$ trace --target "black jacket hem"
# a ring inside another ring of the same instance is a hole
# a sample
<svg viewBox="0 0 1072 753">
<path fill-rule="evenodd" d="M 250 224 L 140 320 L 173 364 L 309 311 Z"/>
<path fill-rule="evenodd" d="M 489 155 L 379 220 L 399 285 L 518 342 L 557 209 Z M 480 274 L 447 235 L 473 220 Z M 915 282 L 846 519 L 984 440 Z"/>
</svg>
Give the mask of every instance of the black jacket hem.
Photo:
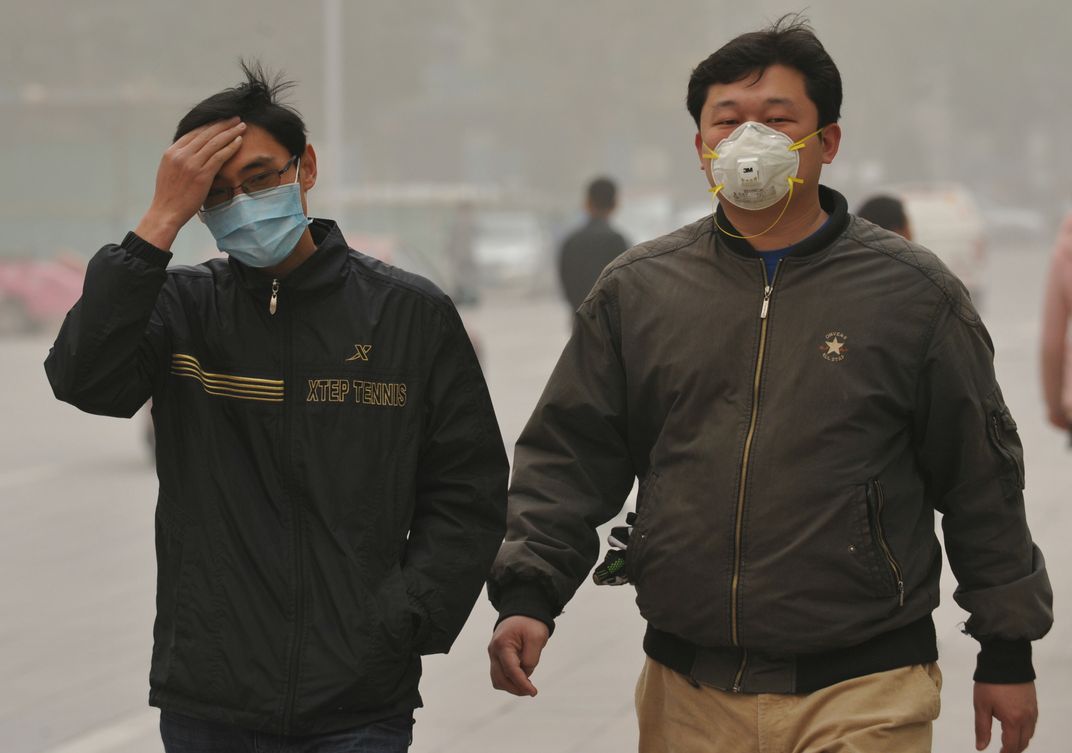
<svg viewBox="0 0 1072 753">
<path fill-rule="evenodd" d="M 934 623 L 929 615 L 907 625 L 882 634 L 855 646 L 812 654 L 789 656 L 767 656 L 766 660 L 784 664 L 794 681 L 783 690 L 787 693 L 809 693 L 857 677 L 907 666 L 937 661 L 937 646 Z M 741 655 L 744 651 L 738 648 L 708 649 L 696 646 L 674 635 L 657 629 L 649 625 L 644 640 L 644 652 L 652 659 L 689 678 L 695 683 L 705 682 L 697 673 L 702 654 L 715 652 Z"/>
</svg>

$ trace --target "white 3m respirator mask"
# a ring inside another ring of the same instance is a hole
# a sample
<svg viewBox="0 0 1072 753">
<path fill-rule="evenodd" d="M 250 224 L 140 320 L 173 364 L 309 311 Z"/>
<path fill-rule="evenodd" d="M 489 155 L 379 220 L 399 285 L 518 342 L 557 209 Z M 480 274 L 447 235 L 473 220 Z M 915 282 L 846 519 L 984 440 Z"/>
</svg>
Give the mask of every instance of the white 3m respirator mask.
<svg viewBox="0 0 1072 753">
<path fill-rule="evenodd" d="M 821 132 L 822 128 L 795 142 L 786 135 L 759 122 L 747 121 L 739 126 L 713 150 L 704 143 L 703 157 L 707 160 L 707 171 L 711 186 L 712 203 L 720 196 L 741 209 L 756 211 L 769 208 L 789 196 L 777 218 L 762 232 L 747 236 L 736 235 L 718 226 L 722 232 L 737 238 L 750 239 L 769 232 L 783 217 L 791 201 L 795 185 L 803 184 L 804 180 L 796 176 L 799 166 L 799 151 L 809 139 Z"/>
<path fill-rule="evenodd" d="M 804 183 L 796 176 L 799 166 L 798 150 L 806 145 L 807 140 L 819 133 L 821 129 L 795 142 L 783 133 L 761 123 L 749 121 L 740 125 L 726 138 L 719 142 L 713 150 L 705 146 L 704 157 L 709 159 L 712 193 L 744 210 L 761 210 L 771 207 L 791 193 L 795 184 Z"/>
</svg>

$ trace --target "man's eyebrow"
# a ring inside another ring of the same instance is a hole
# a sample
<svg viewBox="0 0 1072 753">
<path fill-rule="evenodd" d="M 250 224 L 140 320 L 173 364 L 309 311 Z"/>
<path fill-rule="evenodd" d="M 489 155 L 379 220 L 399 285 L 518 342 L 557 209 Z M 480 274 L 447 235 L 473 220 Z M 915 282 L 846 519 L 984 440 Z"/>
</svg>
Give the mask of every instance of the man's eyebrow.
<svg viewBox="0 0 1072 753">
<path fill-rule="evenodd" d="M 244 173 L 256 169 L 263 169 L 267 167 L 274 167 L 275 159 L 270 155 L 258 155 L 246 163 L 240 168 L 239 173 Z"/>
<path fill-rule="evenodd" d="M 274 168 L 274 163 L 278 160 L 270 155 L 258 155 L 249 161 L 238 170 L 239 175 L 244 175 L 252 171 L 259 170 L 270 169 Z M 218 173 L 215 180 L 222 180 Z"/>
<path fill-rule="evenodd" d="M 793 107 L 797 104 L 791 99 L 782 97 L 770 97 L 765 100 L 763 104 L 767 105 L 786 106 Z M 737 107 L 739 104 L 736 100 L 728 99 L 716 101 L 712 106 L 712 109 L 725 109 Z"/>
</svg>

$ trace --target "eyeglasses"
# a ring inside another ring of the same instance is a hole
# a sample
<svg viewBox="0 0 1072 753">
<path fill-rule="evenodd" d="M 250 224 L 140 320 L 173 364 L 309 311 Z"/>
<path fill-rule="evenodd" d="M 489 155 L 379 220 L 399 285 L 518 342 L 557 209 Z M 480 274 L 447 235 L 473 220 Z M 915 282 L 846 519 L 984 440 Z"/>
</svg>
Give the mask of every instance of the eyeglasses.
<svg viewBox="0 0 1072 753">
<path fill-rule="evenodd" d="M 298 156 L 292 156 L 280 170 L 271 169 L 255 175 L 247 179 L 236 186 L 228 187 L 214 187 L 210 189 L 201 208 L 207 210 L 217 207 L 229 201 L 234 197 L 236 189 L 241 189 L 244 194 L 252 194 L 278 187 L 281 182 L 281 176 L 287 172 L 298 160 Z"/>
</svg>

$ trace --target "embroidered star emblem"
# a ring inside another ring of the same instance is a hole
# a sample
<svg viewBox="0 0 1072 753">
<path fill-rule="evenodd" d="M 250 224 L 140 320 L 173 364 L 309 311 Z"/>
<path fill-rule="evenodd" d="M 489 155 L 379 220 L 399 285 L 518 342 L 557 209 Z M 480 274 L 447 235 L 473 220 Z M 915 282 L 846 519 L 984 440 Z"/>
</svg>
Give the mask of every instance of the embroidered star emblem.
<svg viewBox="0 0 1072 753">
<path fill-rule="evenodd" d="M 842 350 L 846 344 L 840 340 L 835 335 L 832 339 L 825 342 L 828 354 L 835 355 L 842 355 Z"/>
</svg>

